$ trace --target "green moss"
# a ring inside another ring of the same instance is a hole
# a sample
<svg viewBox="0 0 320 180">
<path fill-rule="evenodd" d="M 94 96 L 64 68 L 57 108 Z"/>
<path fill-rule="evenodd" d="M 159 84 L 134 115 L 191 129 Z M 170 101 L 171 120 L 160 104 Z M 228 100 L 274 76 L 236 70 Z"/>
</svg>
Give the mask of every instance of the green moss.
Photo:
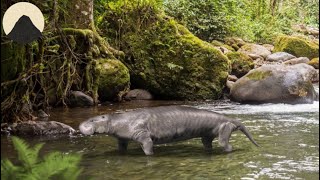
<svg viewBox="0 0 320 180">
<path fill-rule="evenodd" d="M 238 76 L 236 77 L 241 77 L 245 75 L 247 73 L 252 69 L 254 68 L 254 64 L 252 59 L 247 55 L 243 53 L 239 52 L 229 52 L 231 53 L 227 53 L 226 55 L 229 59 L 231 62 L 232 69 L 231 74 Z"/>
<path fill-rule="evenodd" d="M 272 72 L 270 71 L 260 71 L 256 70 L 252 72 L 251 72 L 244 77 L 246 77 L 252 80 L 261 80 L 266 78 L 270 76 L 271 74 L 272 76 Z"/>
<path fill-rule="evenodd" d="M 230 63 L 227 57 L 218 50 L 211 44 L 201 40 L 195 36 L 186 28 L 171 18 L 166 16 L 145 4 L 137 5 L 135 1 L 130 1 L 127 5 L 120 3 L 113 3 L 106 7 L 103 21 L 108 22 L 98 29 L 104 30 L 105 36 L 110 37 L 113 45 L 121 48 L 127 56 L 122 60 L 129 69 L 131 77 L 131 84 L 136 88 L 148 89 L 153 94 L 159 98 L 166 99 L 216 99 L 221 96 L 230 67 Z M 121 26 L 119 26 L 119 19 L 121 19 Z M 116 34 L 113 32 L 119 32 L 122 34 Z"/>
<path fill-rule="evenodd" d="M 211 43 L 213 46 L 218 47 L 223 47 L 231 51 L 235 51 L 235 49 L 228 45 L 222 43 L 222 42 L 215 40 L 214 39 Z"/>
<path fill-rule="evenodd" d="M 17 77 L 19 73 L 23 71 L 25 69 L 26 61 L 26 53 L 25 46 L 21 45 L 18 44 L 11 41 L 1 42 L 1 51 L 2 49 L 1 58 L 1 82 L 12 80 Z"/>
<path fill-rule="evenodd" d="M 315 58 L 314 58 L 310 61 L 307 63 L 317 69 L 319 69 L 319 57 Z"/>
<path fill-rule="evenodd" d="M 278 52 L 282 51 L 287 52 L 294 55 L 298 57 L 307 57 L 310 59 L 317 57 L 319 57 L 319 45 L 313 42 L 302 38 L 290 36 L 279 36 L 278 38 L 277 36 L 275 43 L 274 52 Z"/>
<path fill-rule="evenodd" d="M 99 99 L 103 101 L 110 100 L 114 100 L 113 98 L 117 97 L 118 94 L 122 91 L 128 88 L 130 80 L 129 70 L 127 68 L 121 61 L 114 59 L 99 59 L 96 61 L 95 68 L 95 76 L 99 77 L 96 80 L 96 81 L 98 88 Z"/>
</svg>

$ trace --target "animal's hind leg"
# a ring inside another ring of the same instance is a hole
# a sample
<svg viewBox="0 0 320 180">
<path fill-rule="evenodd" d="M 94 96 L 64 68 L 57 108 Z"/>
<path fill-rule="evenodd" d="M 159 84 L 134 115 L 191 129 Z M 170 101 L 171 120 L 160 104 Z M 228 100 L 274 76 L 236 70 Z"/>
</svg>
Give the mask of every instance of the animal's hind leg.
<svg viewBox="0 0 320 180">
<path fill-rule="evenodd" d="M 201 140 L 203 144 L 205 151 L 210 151 L 208 152 L 212 151 L 212 142 L 214 138 L 212 137 L 205 136 L 201 138 Z"/>
<path fill-rule="evenodd" d="M 118 149 L 120 153 L 125 153 L 127 151 L 128 141 L 124 139 L 118 138 Z"/>
</svg>

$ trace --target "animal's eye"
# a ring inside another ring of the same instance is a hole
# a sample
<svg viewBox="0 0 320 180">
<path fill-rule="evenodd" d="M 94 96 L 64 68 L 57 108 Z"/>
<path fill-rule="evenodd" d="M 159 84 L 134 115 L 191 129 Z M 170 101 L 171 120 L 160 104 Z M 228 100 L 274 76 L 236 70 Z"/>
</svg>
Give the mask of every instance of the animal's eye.
<svg viewBox="0 0 320 180">
<path fill-rule="evenodd" d="M 89 121 L 91 122 L 95 121 L 93 120 L 93 119 Z"/>
<path fill-rule="evenodd" d="M 102 118 L 105 118 L 105 116 L 102 116 Z"/>
</svg>

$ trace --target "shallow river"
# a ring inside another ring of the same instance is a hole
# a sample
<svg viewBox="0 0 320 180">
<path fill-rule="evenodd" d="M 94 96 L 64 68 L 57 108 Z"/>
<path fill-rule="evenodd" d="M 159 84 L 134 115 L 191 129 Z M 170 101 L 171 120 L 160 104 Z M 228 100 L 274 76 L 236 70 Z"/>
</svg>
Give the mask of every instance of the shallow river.
<svg viewBox="0 0 320 180">
<path fill-rule="evenodd" d="M 133 109 L 145 107 L 176 104 L 187 105 L 220 113 L 237 119 L 243 122 L 261 147 L 257 148 L 239 131 L 234 132 L 230 140 L 234 150 L 230 153 L 224 153 L 215 139 L 213 143 L 214 149 L 212 153 L 205 153 L 200 139 L 194 139 L 181 142 L 155 146 L 154 151 L 155 155 L 150 157 L 145 156 L 139 145 L 133 142 L 129 145 L 127 155 L 118 154 L 116 140 L 109 136 L 104 135 L 65 137 L 58 137 L 48 138 L 42 137 L 26 139 L 29 143 L 34 144 L 41 142 L 46 142 L 40 154 L 45 154 L 52 151 L 61 151 L 65 153 L 80 153 L 83 157 L 81 164 L 83 171 L 79 179 L 188 179 L 192 180 L 209 179 L 241 179 L 245 180 L 254 179 L 299 179 L 314 180 L 319 179 L 319 102 L 317 101 L 312 104 L 299 105 L 277 104 L 251 105 L 241 105 L 237 103 L 227 101 L 203 102 L 152 101 L 151 101 L 133 101 L 119 104 L 113 104 L 92 108 L 54 109 L 50 112 L 50 120 L 63 122 L 77 128 L 79 123 L 95 115 L 114 112 L 129 111 Z M 10 137 L 1 136 L 1 159 L 6 158 L 17 160 L 16 154 L 14 153 Z M 319 92 L 318 85 L 316 88 Z"/>
</svg>

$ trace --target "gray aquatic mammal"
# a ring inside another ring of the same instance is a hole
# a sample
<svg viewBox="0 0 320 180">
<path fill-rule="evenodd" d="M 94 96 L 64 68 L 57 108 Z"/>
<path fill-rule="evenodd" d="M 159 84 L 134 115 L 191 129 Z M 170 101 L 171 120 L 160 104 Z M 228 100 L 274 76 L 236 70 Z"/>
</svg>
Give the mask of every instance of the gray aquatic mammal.
<svg viewBox="0 0 320 180">
<path fill-rule="evenodd" d="M 105 133 L 113 136 L 118 139 L 118 147 L 121 152 L 127 151 L 128 140 L 132 140 L 140 143 L 143 150 L 146 155 L 153 155 L 153 145 L 167 143 L 201 137 L 202 142 L 206 150 L 212 150 L 212 142 L 214 138 L 218 137 L 219 144 L 223 147 L 226 152 L 232 151 L 232 147 L 229 143 L 229 139 L 233 131 L 240 130 L 246 135 L 253 144 L 258 145 L 253 139 L 250 133 L 242 123 L 238 121 L 210 111 L 198 109 L 190 107 L 180 106 L 161 106 L 159 107 L 145 108 L 119 114 L 110 114 L 97 116 L 89 119 L 81 123 L 79 127 L 81 133 L 87 135 L 91 135 L 95 133 Z"/>
</svg>

